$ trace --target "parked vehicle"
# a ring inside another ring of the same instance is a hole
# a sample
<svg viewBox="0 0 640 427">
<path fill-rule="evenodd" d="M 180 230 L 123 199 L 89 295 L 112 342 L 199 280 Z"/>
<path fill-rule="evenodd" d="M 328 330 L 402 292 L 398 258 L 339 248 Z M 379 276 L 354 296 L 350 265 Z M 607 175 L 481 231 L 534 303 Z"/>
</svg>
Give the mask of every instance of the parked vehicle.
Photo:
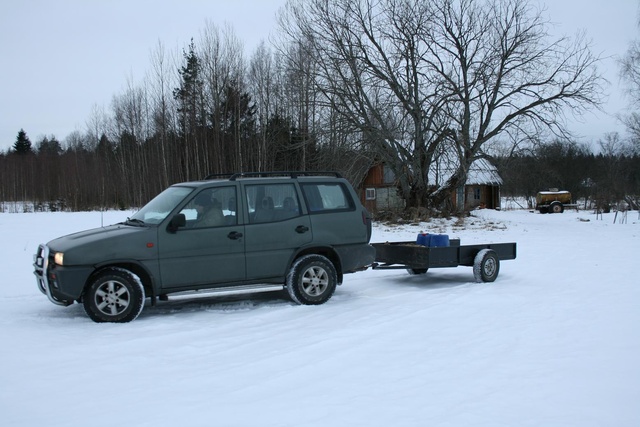
<svg viewBox="0 0 640 427">
<path fill-rule="evenodd" d="M 39 289 L 55 304 L 66 306 L 76 302 L 82 303 L 88 316 L 96 322 L 128 322 L 134 320 L 142 310 L 147 297 L 153 304 L 171 294 L 206 290 L 217 294 L 246 293 L 286 289 L 291 299 L 298 304 L 321 304 L 329 300 L 345 274 L 365 269 L 373 263 L 376 251 L 369 243 L 371 236 L 371 220 L 350 184 L 337 173 L 282 172 L 278 173 L 243 173 L 225 177 L 213 176 L 201 181 L 176 184 L 166 189 L 131 217 L 122 223 L 65 236 L 40 245 L 34 258 L 34 271 Z"/>
<path fill-rule="evenodd" d="M 577 209 L 577 204 L 573 203 L 571 193 L 565 190 L 561 191 L 557 189 L 551 189 L 548 191 L 541 191 L 536 194 L 536 209 L 541 213 L 563 213 L 565 208 L 573 208 Z"/>
</svg>

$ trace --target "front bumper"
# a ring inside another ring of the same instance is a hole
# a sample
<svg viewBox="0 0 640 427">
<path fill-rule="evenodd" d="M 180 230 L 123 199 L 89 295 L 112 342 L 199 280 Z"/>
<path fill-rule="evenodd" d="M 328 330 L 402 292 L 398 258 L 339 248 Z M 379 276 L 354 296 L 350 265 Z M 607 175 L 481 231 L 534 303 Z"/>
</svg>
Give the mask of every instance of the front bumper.
<svg viewBox="0 0 640 427">
<path fill-rule="evenodd" d="M 47 245 L 40 244 L 34 257 L 34 261 L 33 265 L 38 287 L 42 293 L 46 295 L 51 302 L 57 305 L 67 306 L 72 304 L 81 297 L 85 282 L 93 270 L 93 267 L 64 267 L 58 266 L 53 263 L 52 255 Z"/>
<path fill-rule="evenodd" d="M 46 295 L 53 304 L 66 306 L 72 304 L 74 301 L 67 301 L 59 299 L 55 296 L 53 294 L 49 280 L 49 266 L 50 260 L 49 256 L 50 252 L 48 247 L 45 245 L 39 245 L 38 249 L 34 257 L 34 261 L 33 265 L 38 287 L 42 293 Z"/>
</svg>

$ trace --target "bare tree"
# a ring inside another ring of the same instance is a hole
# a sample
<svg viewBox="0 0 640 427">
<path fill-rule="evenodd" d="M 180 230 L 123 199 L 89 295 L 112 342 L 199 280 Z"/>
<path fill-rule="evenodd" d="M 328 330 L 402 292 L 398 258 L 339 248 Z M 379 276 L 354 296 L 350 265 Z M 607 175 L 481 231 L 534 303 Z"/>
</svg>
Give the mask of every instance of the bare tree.
<svg viewBox="0 0 640 427">
<path fill-rule="evenodd" d="M 161 180 L 160 184 L 163 188 L 169 185 L 174 180 L 169 165 L 169 160 L 175 158 L 173 146 L 175 131 L 175 107 L 172 103 L 174 99 L 170 96 L 172 87 L 176 84 L 173 80 L 170 70 L 176 64 L 171 64 L 163 44 L 159 41 L 156 47 L 151 54 L 151 60 L 152 70 L 148 78 L 151 82 L 150 96 L 152 105 L 152 113 L 154 128 L 154 133 L 157 150 L 159 173 Z"/>
<path fill-rule="evenodd" d="M 636 39 L 631 42 L 625 55 L 620 61 L 620 74 L 627 87 L 627 93 L 630 99 L 630 105 L 634 110 L 640 107 L 640 39 Z M 621 120 L 625 125 L 631 136 L 634 143 L 636 152 L 640 154 L 640 115 L 636 112 L 632 112 L 621 116 Z M 640 27 L 640 19 L 638 24 Z"/>
<path fill-rule="evenodd" d="M 334 109 L 345 118 L 397 176 L 401 193 L 408 207 L 438 205 L 465 183 L 471 162 L 486 156 L 484 145 L 501 135 L 504 140 L 517 133 L 531 134 L 543 129 L 565 135 L 563 119 L 567 109 L 578 115 L 588 108 L 600 106 L 601 80 L 595 67 L 599 59 L 591 53 L 589 45 L 584 38 L 549 40 L 546 30 L 547 23 L 529 1 L 515 0 L 437 0 L 429 1 L 397 0 L 338 0 L 330 2 L 322 0 L 290 0 L 280 17 L 281 27 L 289 43 L 305 48 L 304 54 L 317 64 L 314 81 L 326 107 Z M 433 167 L 439 153 L 445 153 L 453 162 L 453 172 L 442 186 L 433 186 L 429 179 L 429 169 Z"/>
<path fill-rule="evenodd" d="M 268 166 L 268 155 L 267 124 L 274 111 L 274 102 L 273 98 L 276 91 L 275 68 L 273 62 L 273 56 L 271 52 L 265 45 L 264 40 L 256 49 L 250 60 L 248 74 L 248 79 L 251 92 L 254 94 L 257 108 L 257 120 L 259 128 L 259 135 L 257 159 L 257 171 L 267 170 Z"/>
<path fill-rule="evenodd" d="M 101 137 L 109 132 L 109 125 L 110 119 L 104 108 L 104 107 L 94 104 L 92 107 L 90 115 L 86 122 L 86 129 L 88 142 L 88 146 L 85 148 L 92 150 L 96 148 L 99 142 Z"/>
<path fill-rule="evenodd" d="M 315 78 L 317 74 L 316 65 L 316 58 L 307 54 L 311 48 L 306 40 L 300 40 L 288 46 L 285 55 L 286 60 L 285 69 L 285 78 L 287 82 L 285 88 L 289 109 L 288 116 L 293 118 L 296 128 L 297 140 L 293 148 L 301 153 L 297 169 L 305 170 L 308 164 L 308 159 L 315 150 L 316 135 L 315 124 L 316 108 L 318 104 Z"/>
<path fill-rule="evenodd" d="M 228 141 L 229 137 L 224 126 L 224 117 L 232 113 L 229 109 L 238 108 L 237 104 L 232 105 L 226 101 L 229 88 L 233 87 L 237 89 L 243 87 L 244 66 L 244 60 L 242 52 L 243 46 L 231 27 L 227 25 L 221 30 L 213 23 L 208 21 L 203 32 L 200 52 L 203 83 L 204 99 L 210 127 L 212 132 L 209 150 L 210 154 L 207 158 L 206 163 L 208 171 L 228 172 L 228 168 L 235 170 L 242 170 L 244 161 L 243 143 L 240 139 L 238 131 L 234 133 L 233 141 Z"/>
</svg>

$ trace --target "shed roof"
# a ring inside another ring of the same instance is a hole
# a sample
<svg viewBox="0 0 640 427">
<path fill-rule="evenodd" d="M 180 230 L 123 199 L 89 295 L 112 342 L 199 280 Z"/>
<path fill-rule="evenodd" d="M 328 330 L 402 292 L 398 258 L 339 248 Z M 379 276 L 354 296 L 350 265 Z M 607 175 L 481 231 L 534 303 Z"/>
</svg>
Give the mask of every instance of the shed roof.
<svg viewBox="0 0 640 427">
<path fill-rule="evenodd" d="M 496 167 L 487 160 L 485 159 L 479 159 L 474 161 L 470 167 L 467 180 L 466 185 L 503 185 L 503 180 L 499 175 Z"/>
<path fill-rule="evenodd" d="M 491 185 L 498 186 L 503 184 L 503 180 L 498 173 L 497 168 L 486 159 L 476 159 L 471 165 L 468 172 L 467 180 L 465 185 Z M 447 181 L 455 171 L 455 167 L 439 167 L 436 165 L 430 169 L 429 181 L 437 185 L 441 185 Z"/>
</svg>

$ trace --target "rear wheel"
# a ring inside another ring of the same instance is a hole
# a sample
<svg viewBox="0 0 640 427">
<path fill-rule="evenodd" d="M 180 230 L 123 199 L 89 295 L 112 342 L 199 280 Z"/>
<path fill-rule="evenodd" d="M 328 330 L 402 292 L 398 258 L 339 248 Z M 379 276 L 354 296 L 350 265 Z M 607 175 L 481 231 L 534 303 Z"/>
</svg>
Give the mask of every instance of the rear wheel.
<svg viewBox="0 0 640 427">
<path fill-rule="evenodd" d="M 145 295 L 143 286 L 138 276 L 125 269 L 112 267 L 103 269 L 99 272 L 86 290 L 83 299 L 84 310 L 94 322 L 111 322 L 122 323 L 129 322 L 138 317 L 144 305 Z"/>
<path fill-rule="evenodd" d="M 500 260 L 494 250 L 488 249 L 480 250 L 474 259 L 473 271 L 476 282 L 494 282 L 498 275 L 500 266 Z"/>
<path fill-rule="evenodd" d="M 304 256 L 295 261 L 288 274 L 286 280 L 286 288 L 292 300 L 298 304 L 313 305 L 323 304 L 331 298 L 337 286 L 337 274 L 334 266 L 330 260 L 321 255 L 312 254 Z"/>
</svg>

